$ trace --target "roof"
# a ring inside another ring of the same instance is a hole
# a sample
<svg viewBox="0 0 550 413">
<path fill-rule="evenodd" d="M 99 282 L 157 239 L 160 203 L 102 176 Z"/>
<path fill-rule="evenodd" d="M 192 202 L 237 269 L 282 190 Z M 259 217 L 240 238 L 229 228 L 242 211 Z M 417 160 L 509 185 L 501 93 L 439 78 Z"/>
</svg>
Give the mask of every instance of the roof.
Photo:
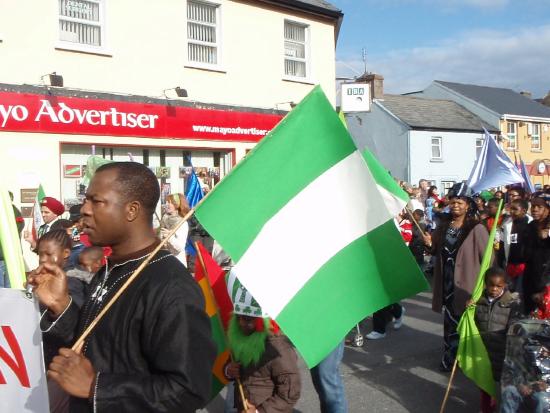
<svg viewBox="0 0 550 413">
<path fill-rule="evenodd" d="M 454 91 L 459 94 L 472 100 L 501 115 L 513 115 L 529 117 L 550 118 L 550 109 L 539 103 L 510 89 L 482 86 L 441 81 L 435 80 L 434 82 Z"/>
<path fill-rule="evenodd" d="M 383 99 L 376 100 L 377 102 L 402 121 L 413 129 L 421 129 L 482 132 L 484 127 L 491 132 L 498 132 L 498 130 L 483 121 L 477 116 L 455 102 L 447 100 L 431 99 L 410 96 L 394 95 L 384 95 Z"/>
<path fill-rule="evenodd" d="M 318 14 L 324 15 L 329 17 L 338 19 L 342 18 L 343 14 L 341 10 L 327 1 L 323 0 L 259 0 L 259 1 L 293 9 Z"/>
</svg>

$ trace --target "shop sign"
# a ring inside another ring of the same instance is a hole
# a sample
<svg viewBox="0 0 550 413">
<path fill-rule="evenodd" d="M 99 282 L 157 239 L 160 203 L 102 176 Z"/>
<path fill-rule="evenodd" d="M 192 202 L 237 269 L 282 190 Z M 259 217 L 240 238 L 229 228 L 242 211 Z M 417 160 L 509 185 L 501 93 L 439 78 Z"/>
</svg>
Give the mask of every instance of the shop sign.
<svg viewBox="0 0 550 413">
<path fill-rule="evenodd" d="M 281 119 L 280 115 L 227 110 L 209 109 L 153 104 L 31 94 L 23 94 L 8 92 L 0 92 L 0 131 L 121 136 L 186 139 L 200 139 L 234 141 L 257 142 L 271 130 Z"/>
<path fill-rule="evenodd" d="M 23 188 L 25 189 L 20 189 L 20 197 L 21 203 L 34 203 L 38 192 L 38 188 Z"/>
</svg>

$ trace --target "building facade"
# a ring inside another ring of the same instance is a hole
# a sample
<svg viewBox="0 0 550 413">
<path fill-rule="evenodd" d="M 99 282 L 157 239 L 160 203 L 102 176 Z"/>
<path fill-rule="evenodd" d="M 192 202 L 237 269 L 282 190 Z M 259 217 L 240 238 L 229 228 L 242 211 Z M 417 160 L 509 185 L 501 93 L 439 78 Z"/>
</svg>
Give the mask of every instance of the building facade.
<svg viewBox="0 0 550 413">
<path fill-rule="evenodd" d="M 184 191 L 185 169 L 191 164 L 205 173 L 211 184 L 223 177 L 290 109 L 292 102 L 299 102 L 316 84 L 320 84 L 330 100 L 334 102 L 335 46 L 343 13 L 324 1 L 298 1 L 166 0 L 158 4 L 141 0 L 31 0 L 24 5 L 14 0 L 3 0 L 0 7 L 0 160 L 4 166 L 4 180 L 27 215 L 31 206 L 28 194 L 42 184 L 47 195 L 59 198 L 67 205 L 78 202 L 84 190 L 81 182 L 87 158 L 92 153 L 113 160 L 133 160 L 145 163 L 154 169 L 165 192 Z"/>
<path fill-rule="evenodd" d="M 439 100 L 397 95 L 383 95 L 379 76 L 378 89 L 372 88 L 374 98 L 369 112 L 346 113 L 346 119 L 351 133 L 359 148 L 368 148 L 380 161 L 393 177 L 417 185 L 420 179 L 426 179 L 444 193 L 456 183 L 467 179 L 483 144 L 483 129 L 484 125 L 491 133 L 499 132 L 472 113 L 454 102 L 447 100 Z"/>
<path fill-rule="evenodd" d="M 518 93 L 508 89 L 448 82 L 435 81 L 424 90 L 414 95 L 430 98 L 452 100 L 463 106 L 500 131 L 501 145 L 512 161 L 517 162 L 523 160 L 528 167 L 532 182 L 539 185 L 550 183 L 550 109 L 532 99 L 528 93 Z"/>
</svg>

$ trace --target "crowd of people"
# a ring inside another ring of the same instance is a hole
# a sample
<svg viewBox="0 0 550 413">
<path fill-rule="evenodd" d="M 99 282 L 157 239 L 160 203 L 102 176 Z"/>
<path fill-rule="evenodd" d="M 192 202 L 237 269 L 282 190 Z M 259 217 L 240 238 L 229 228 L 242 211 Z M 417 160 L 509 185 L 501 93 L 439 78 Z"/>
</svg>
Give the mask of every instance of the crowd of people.
<svg viewBox="0 0 550 413">
<path fill-rule="evenodd" d="M 510 186 L 500 190 L 488 190 L 478 194 L 470 194 L 464 185 L 454 187 L 446 194 L 442 194 L 425 180 L 421 180 L 417 188 L 402 182 L 401 187 L 408 193 L 410 200 L 406 208 L 396 221 L 405 241 L 432 285 L 432 310 L 443 315 L 443 352 L 439 367 L 442 372 L 451 371 L 456 357 L 459 341 L 457 330 L 458 323 L 467 306 L 474 305 L 476 323 L 488 352 L 495 381 L 500 384 L 505 356 L 507 332 L 513 322 L 524 319 L 550 319 L 550 186 L 545 186 L 541 191 L 529 194 L 520 186 Z M 404 309 L 397 303 L 373 316 L 373 331 L 366 336 L 370 339 L 384 338 L 384 326 L 394 317 L 396 328 L 401 326 Z M 471 299 L 492 226 L 496 225 L 491 268 L 484 274 L 485 289 L 481 298 L 475 304 Z M 537 392 L 507 385 L 498 411 L 513 412 L 529 404 L 529 400 L 517 402 L 521 397 L 511 398 L 510 393 L 532 399 Z M 482 391 L 481 412 L 496 412 L 497 401 Z M 549 400 L 539 397 L 530 405 L 537 405 L 541 412 L 550 407 Z M 536 383 L 545 390 L 550 382 L 545 379 Z M 497 213 L 502 200 L 502 214 L 497 218 Z M 548 378 L 546 369 L 541 375 Z"/>
<path fill-rule="evenodd" d="M 200 239 L 216 257 L 216 244 L 195 219 L 182 222 L 190 209 L 184 194 L 167 195 L 162 218 L 153 218 L 160 194 L 156 178 L 145 166 L 131 162 L 118 162 L 100 167 L 87 190 L 85 203 L 68 208 L 52 197 L 45 197 L 40 205 L 44 224 L 35 231 L 24 231 L 23 237 L 38 256 L 39 266 L 27 275 L 42 308 L 42 328 L 51 412 L 124 411 L 194 411 L 209 401 L 210 372 L 215 359 L 215 349 L 201 291 L 192 277 L 191 242 Z M 440 370 L 449 372 L 455 361 L 458 343 L 457 323 L 468 305 L 476 305 L 475 318 L 490 357 L 494 379 L 499 383 L 505 369 L 506 332 L 515 321 L 523 318 L 550 319 L 550 188 L 531 195 L 518 186 L 468 196 L 462 187 L 443 194 L 422 179 L 417 187 L 401 183 L 411 200 L 395 222 L 418 265 L 433 285 L 432 309 L 443 314 L 444 334 Z M 243 286 L 234 287 L 234 312 L 227 335 L 234 357 L 223 369 L 227 379 L 241 382 L 227 398 L 226 411 L 249 412 L 291 411 L 300 397 L 301 385 L 296 352 L 274 321 L 264 317 L 260 308 Z M 338 413 L 347 411 L 343 382 L 338 370 L 344 351 L 344 341 L 310 373 L 320 399 L 322 412 Z M 123 283 L 167 236 L 166 248 L 160 250 L 85 341 L 81 349 L 70 348 Z M 393 318 L 393 329 L 401 328 L 405 307 L 395 302 L 373 314 L 373 328 L 367 339 L 384 339 L 387 325 Z M 485 291 L 476 304 L 470 299 L 493 224 L 497 227 L 492 266 L 485 274 Z M 520 396 L 535 396 L 539 393 L 508 384 L 502 394 L 502 411 L 511 412 L 523 403 Z M 496 402 L 483 392 L 482 412 L 495 411 Z M 2 259 L 2 287 L 10 287 Z M 14 206 L 20 233 L 23 220 Z M 542 379 L 536 389 L 549 385 Z M 538 396 L 535 402 L 542 406 L 544 400 Z M 502 215 L 496 217 L 502 199 Z"/>
</svg>

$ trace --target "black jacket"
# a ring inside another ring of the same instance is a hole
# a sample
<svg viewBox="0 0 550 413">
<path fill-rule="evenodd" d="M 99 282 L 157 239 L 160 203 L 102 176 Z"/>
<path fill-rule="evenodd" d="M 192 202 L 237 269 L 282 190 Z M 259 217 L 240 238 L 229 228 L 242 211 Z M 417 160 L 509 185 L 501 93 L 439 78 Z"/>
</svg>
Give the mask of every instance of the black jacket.
<svg viewBox="0 0 550 413">
<path fill-rule="evenodd" d="M 475 321 L 490 358 L 494 380 L 499 382 L 505 355 L 506 338 L 507 330 L 511 324 L 521 318 L 520 303 L 519 299 L 516 295 L 506 291 L 501 297 L 491 302 L 490 303 L 485 293 L 480 298 L 476 303 L 475 316 Z"/>
<path fill-rule="evenodd" d="M 85 342 L 82 351 L 91 361 L 98 374 L 94 394 L 90 400 L 71 398 L 70 412 L 192 412 L 208 403 L 211 386 L 211 373 L 216 351 L 211 335 L 210 321 L 205 312 L 204 298 L 198 286 L 186 269 L 178 260 L 166 251 L 161 251 L 151 261 L 101 320 Z M 62 337 L 67 346 L 76 340 L 97 314 L 151 251 L 152 247 L 135 254 L 124 262 L 109 264 L 109 275 L 103 287 L 109 288 L 103 297 L 100 292 L 106 268 L 99 271 L 90 286 L 90 294 L 80 312 L 74 302 L 52 326 L 47 324 L 53 320 L 43 319 L 42 330 L 52 327 L 48 333 Z"/>
</svg>

